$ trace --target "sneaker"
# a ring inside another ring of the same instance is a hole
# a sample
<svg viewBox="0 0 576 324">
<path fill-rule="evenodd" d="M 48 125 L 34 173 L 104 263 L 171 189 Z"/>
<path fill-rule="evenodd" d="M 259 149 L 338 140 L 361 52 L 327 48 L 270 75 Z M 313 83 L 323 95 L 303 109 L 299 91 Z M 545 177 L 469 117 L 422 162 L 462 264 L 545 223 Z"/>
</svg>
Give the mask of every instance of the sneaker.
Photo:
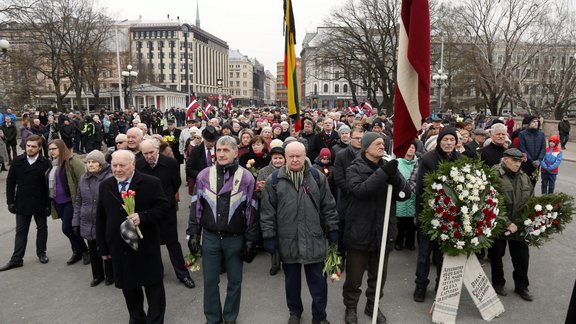
<svg viewBox="0 0 576 324">
<path fill-rule="evenodd" d="M 387 320 L 384 314 L 378 308 L 377 313 L 377 318 L 376 323 L 379 324 L 386 324 L 387 322 Z M 372 318 L 373 314 L 373 303 L 368 302 L 364 310 L 364 313 L 371 318 Z"/>
<path fill-rule="evenodd" d="M 414 301 L 419 302 L 424 302 L 426 297 L 426 288 L 422 287 L 416 287 L 413 296 Z"/>
<path fill-rule="evenodd" d="M 345 316 L 345 324 L 357 324 L 357 312 L 356 307 L 346 307 Z"/>
</svg>

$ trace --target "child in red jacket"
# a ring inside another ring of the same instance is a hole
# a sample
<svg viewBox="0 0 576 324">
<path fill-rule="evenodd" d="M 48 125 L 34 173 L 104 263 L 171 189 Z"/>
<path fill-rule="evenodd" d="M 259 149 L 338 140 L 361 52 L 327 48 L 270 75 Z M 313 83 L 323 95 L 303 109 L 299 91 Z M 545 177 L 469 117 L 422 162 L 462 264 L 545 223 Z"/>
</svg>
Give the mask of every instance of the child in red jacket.
<svg viewBox="0 0 576 324">
<path fill-rule="evenodd" d="M 549 145 L 550 146 L 546 149 L 546 153 L 540 165 L 541 167 L 541 178 L 542 182 L 541 187 L 542 194 L 550 194 L 554 192 L 555 184 L 558 172 L 558 168 L 562 160 L 562 152 L 560 148 L 560 140 L 558 135 L 551 135 L 548 141 Z"/>
</svg>

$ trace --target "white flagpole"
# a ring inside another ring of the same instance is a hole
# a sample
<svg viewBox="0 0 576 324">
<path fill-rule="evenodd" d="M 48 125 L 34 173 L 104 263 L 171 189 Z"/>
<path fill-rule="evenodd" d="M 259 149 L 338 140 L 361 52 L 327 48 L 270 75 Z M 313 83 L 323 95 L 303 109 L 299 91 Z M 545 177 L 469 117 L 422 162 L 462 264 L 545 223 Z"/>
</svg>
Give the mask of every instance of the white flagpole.
<svg viewBox="0 0 576 324">
<path fill-rule="evenodd" d="M 379 301 L 380 297 L 382 280 L 383 266 L 386 250 L 387 235 L 388 231 L 393 188 L 391 184 L 388 184 L 386 202 L 386 208 L 383 226 L 382 236 L 380 250 L 378 271 L 376 287 L 373 309 L 372 318 L 372 324 L 376 324 L 379 306 Z M 392 149 L 391 156 L 393 160 L 395 157 Z M 390 147 L 393 148 L 393 142 L 391 141 Z"/>
</svg>

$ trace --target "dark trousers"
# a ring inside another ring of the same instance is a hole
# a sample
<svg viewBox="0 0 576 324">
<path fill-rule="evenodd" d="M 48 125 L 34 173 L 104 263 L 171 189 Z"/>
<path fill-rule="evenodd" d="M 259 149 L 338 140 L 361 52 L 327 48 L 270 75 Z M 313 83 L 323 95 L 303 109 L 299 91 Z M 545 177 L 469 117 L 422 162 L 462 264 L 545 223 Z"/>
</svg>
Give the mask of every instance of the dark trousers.
<svg viewBox="0 0 576 324">
<path fill-rule="evenodd" d="M 529 258 L 529 247 L 525 242 L 513 240 L 506 240 L 496 239 L 492 247 L 491 262 L 491 266 L 492 282 L 493 286 L 504 286 L 506 282 L 504 275 L 502 258 L 505 254 L 507 244 L 508 244 L 513 266 L 513 279 L 515 284 L 515 288 L 523 290 L 528 288 L 529 284 L 528 276 Z"/>
<path fill-rule="evenodd" d="M 175 241 L 176 242 L 167 243 L 165 244 L 167 249 L 169 253 L 170 260 L 175 272 L 177 278 L 181 280 L 185 278 L 189 278 L 190 277 L 188 269 L 186 269 L 185 264 L 184 258 L 181 246 L 179 242 Z"/>
<path fill-rule="evenodd" d="M 160 282 L 152 285 L 144 286 L 148 307 L 148 315 L 144 311 L 144 294 L 141 287 L 130 289 L 122 289 L 130 316 L 129 321 L 130 324 L 159 324 L 164 323 L 164 319 L 166 304 L 165 292 L 163 283 L 161 280 Z"/>
<path fill-rule="evenodd" d="M 93 279 L 101 279 L 105 278 L 111 281 L 113 280 L 113 273 L 111 261 L 110 259 L 104 261 L 101 256 L 98 254 L 96 240 L 87 240 L 90 254 L 92 273 Z"/>
<path fill-rule="evenodd" d="M 75 234 L 72 228 L 73 208 L 72 202 L 68 202 L 63 204 L 54 203 L 55 208 L 58 215 L 62 222 L 62 231 L 68 238 L 71 244 L 72 250 L 77 253 L 83 253 L 88 249 L 83 239 L 79 236 Z"/>
<path fill-rule="evenodd" d="M 10 261 L 14 263 L 21 263 L 25 254 L 27 244 L 27 240 L 32 217 L 34 217 L 37 229 L 36 244 L 36 252 L 37 256 L 45 254 L 46 250 L 48 234 L 47 225 L 47 217 L 39 214 L 31 215 L 24 215 L 16 214 L 16 230 L 14 251 Z"/>
<path fill-rule="evenodd" d="M 537 181 L 537 179 L 531 175 L 537 170 L 531 163 L 532 162 L 525 161 L 527 162 L 522 162 L 521 167 L 524 172 L 529 176 L 533 187 L 536 185 Z"/>
<path fill-rule="evenodd" d="M 326 320 L 327 293 L 327 285 L 326 278 L 322 272 L 324 266 L 324 262 L 320 262 L 304 265 L 306 280 L 312 299 L 312 314 L 313 320 L 317 321 Z M 285 289 L 288 308 L 291 315 L 301 316 L 303 312 L 303 306 L 301 298 L 301 263 L 294 263 L 288 264 L 284 263 L 282 264 L 285 277 Z"/>
<path fill-rule="evenodd" d="M 397 225 L 398 231 L 398 235 L 396 240 L 396 244 L 401 246 L 404 245 L 409 248 L 414 247 L 415 243 L 416 233 L 417 229 L 414 223 L 414 217 L 397 217 L 398 221 Z"/>
<path fill-rule="evenodd" d="M 343 299 L 345 307 L 356 307 L 360 298 L 362 281 L 365 270 L 368 270 L 367 288 L 365 293 L 367 298 L 367 302 L 372 307 L 374 303 L 375 297 L 379 263 L 379 251 L 370 252 L 347 249 L 346 278 L 343 288 Z M 384 260 L 382 276 L 381 289 L 385 288 L 384 287 L 387 276 L 387 271 L 389 252 L 386 251 Z M 382 290 L 379 297 L 382 298 L 383 294 Z"/>
<path fill-rule="evenodd" d="M 9 161 L 7 162 L 11 163 L 11 161 L 17 157 L 18 153 L 17 154 L 16 144 L 17 144 L 15 139 L 14 141 L 8 142 L 6 142 L 7 153 L 9 158 Z M 12 156 L 11 154 L 12 151 Z"/>
<path fill-rule="evenodd" d="M 241 296 L 241 288 L 243 273 L 243 261 L 240 255 L 244 245 L 244 235 L 223 237 L 217 234 L 206 231 L 203 232 L 202 257 L 202 265 L 204 285 L 204 312 L 208 324 L 220 323 L 222 320 L 231 322 L 236 321 L 239 312 Z M 222 263 L 222 258 L 224 261 L 228 283 L 226 297 L 223 309 L 221 303 L 219 286 Z"/>
<path fill-rule="evenodd" d="M 79 134 L 74 137 L 74 152 L 80 154 L 82 153 L 81 148 L 81 134 L 80 136 Z"/>
<path fill-rule="evenodd" d="M 554 193 L 556 178 L 557 180 L 557 174 L 548 173 L 546 172 L 542 172 L 541 175 L 541 188 L 542 194 L 549 194 Z"/>
<path fill-rule="evenodd" d="M 441 271 L 442 267 L 443 257 L 442 253 L 439 250 L 438 244 L 434 241 L 430 241 L 429 237 L 425 235 L 419 230 L 418 233 L 419 237 L 419 241 L 415 284 L 416 282 L 417 287 L 426 288 L 430 281 L 428 278 L 430 270 L 430 254 L 434 258 L 436 266 L 436 287 L 438 284 Z"/>
<path fill-rule="evenodd" d="M 569 135 L 569 133 L 566 133 L 560 132 L 560 140 L 561 148 L 564 149 L 566 148 L 566 145 L 568 141 Z"/>
</svg>

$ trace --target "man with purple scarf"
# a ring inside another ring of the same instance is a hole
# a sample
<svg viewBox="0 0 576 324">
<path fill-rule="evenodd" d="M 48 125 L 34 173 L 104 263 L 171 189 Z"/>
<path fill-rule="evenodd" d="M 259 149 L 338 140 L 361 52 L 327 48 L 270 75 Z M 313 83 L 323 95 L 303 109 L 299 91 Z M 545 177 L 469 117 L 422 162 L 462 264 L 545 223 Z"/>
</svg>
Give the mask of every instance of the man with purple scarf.
<svg viewBox="0 0 576 324">
<path fill-rule="evenodd" d="M 204 313 L 209 324 L 216 323 L 236 323 L 240 305 L 243 268 L 243 261 L 250 262 L 254 259 L 256 252 L 253 245 L 259 238 L 259 221 L 257 215 L 256 203 L 253 197 L 254 185 L 254 178 L 250 172 L 238 165 L 237 157 L 238 153 L 237 141 L 233 137 L 224 136 L 219 138 L 216 144 L 216 165 L 204 169 L 198 174 L 190 211 L 189 226 L 187 230 L 189 247 L 192 254 L 197 253 L 202 248 L 202 266 L 204 285 Z M 219 290 L 219 278 L 221 271 L 221 260 L 224 260 L 228 282 L 226 300 L 222 309 Z M 200 248 L 200 237 L 202 237 L 202 243 Z"/>
</svg>

